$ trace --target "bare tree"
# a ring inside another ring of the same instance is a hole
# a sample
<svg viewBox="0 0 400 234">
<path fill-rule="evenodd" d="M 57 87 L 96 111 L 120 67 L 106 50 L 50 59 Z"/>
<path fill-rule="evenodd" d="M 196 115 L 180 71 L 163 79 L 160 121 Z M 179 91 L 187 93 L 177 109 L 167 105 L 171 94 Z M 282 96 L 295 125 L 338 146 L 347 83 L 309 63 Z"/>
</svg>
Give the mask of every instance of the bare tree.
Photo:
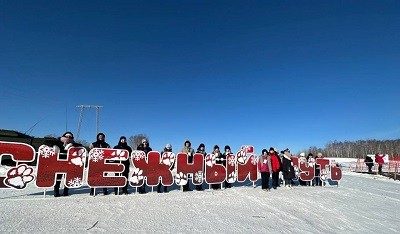
<svg viewBox="0 0 400 234">
<path fill-rule="evenodd" d="M 149 140 L 149 137 L 145 134 L 136 134 L 136 135 L 129 137 L 128 141 L 128 145 L 134 150 L 136 150 L 139 145 L 141 144 L 143 138 L 144 139 Z"/>
<path fill-rule="evenodd" d="M 380 140 L 372 139 L 370 140 L 360 140 L 352 142 L 350 141 L 338 142 L 340 141 L 331 141 L 326 144 L 324 149 L 321 149 L 314 146 L 311 147 L 307 150 L 302 151 L 305 152 L 312 152 L 315 156 L 316 152 L 321 152 L 324 156 L 331 157 L 341 157 L 360 158 L 364 158 L 366 154 L 371 154 L 382 153 L 392 155 L 400 155 L 400 139 L 392 140 Z"/>
</svg>

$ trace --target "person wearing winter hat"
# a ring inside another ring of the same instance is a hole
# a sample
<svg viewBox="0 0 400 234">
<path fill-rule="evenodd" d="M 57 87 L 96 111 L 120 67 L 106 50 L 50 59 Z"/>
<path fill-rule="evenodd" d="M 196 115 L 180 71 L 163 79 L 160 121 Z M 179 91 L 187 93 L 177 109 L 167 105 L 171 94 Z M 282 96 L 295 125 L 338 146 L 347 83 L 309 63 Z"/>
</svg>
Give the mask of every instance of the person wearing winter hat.
<svg viewBox="0 0 400 234">
<path fill-rule="evenodd" d="M 126 150 L 130 153 L 129 154 L 128 160 L 122 161 L 123 165 L 125 166 L 123 171 L 122 174 L 127 180 L 127 181 L 126 185 L 122 188 L 122 193 L 120 194 L 128 194 L 128 186 L 130 161 L 130 156 L 132 152 L 132 148 L 127 144 L 126 138 L 125 136 L 121 136 L 117 145 L 113 147 L 115 148 L 113 149 L 121 149 Z M 114 188 L 114 191 L 116 195 L 119 194 L 119 188 L 115 187 L 117 188 Z"/>
<path fill-rule="evenodd" d="M 67 131 L 60 137 L 59 137 L 57 142 L 52 141 L 48 140 L 45 141 L 44 144 L 50 147 L 53 147 L 55 151 L 59 153 L 59 158 L 62 159 L 67 159 L 67 152 L 69 148 L 74 147 L 78 147 L 83 146 L 80 144 L 75 142 L 74 139 L 72 132 Z M 61 180 L 63 176 L 62 174 L 57 174 L 56 178 L 56 182 L 54 188 L 54 197 L 58 197 L 60 196 L 59 189 L 61 184 Z M 69 196 L 69 191 L 68 187 L 64 186 L 64 189 L 63 196 Z"/>
<path fill-rule="evenodd" d="M 279 188 L 279 174 L 281 167 L 281 163 L 278 155 L 277 154 L 277 153 L 273 147 L 270 147 L 269 152 L 270 158 L 271 158 L 272 176 L 272 186 L 275 190 L 278 186 Z"/>
<path fill-rule="evenodd" d="M 89 147 L 90 149 L 95 148 L 111 148 L 109 144 L 106 142 L 105 141 L 105 134 L 103 133 L 98 133 L 96 137 L 96 141 L 92 143 Z"/>
<path fill-rule="evenodd" d="M 303 152 L 299 154 L 299 166 L 302 163 L 307 163 L 307 158 L 306 160 L 305 153 Z M 305 186 L 307 185 L 307 181 L 303 181 L 300 177 L 298 179 L 300 187 L 301 186 Z"/>
<path fill-rule="evenodd" d="M 98 133 L 96 137 L 96 141 L 92 143 L 91 144 L 89 147 L 90 149 L 97 148 L 111 148 L 109 144 L 105 141 L 105 134 L 103 133 Z M 91 196 L 95 196 L 95 189 L 93 188 L 91 188 L 90 193 Z M 104 195 L 108 195 L 108 191 L 107 188 L 103 188 L 103 193 Z"/>
<path fill-rule="evenodd" d="M 315 165 L 315 160 L 313 154 L 310 152 L 307 156 L 306 158 L 308 167 L 314 167 Z M 311 186 L 314 186 L 313 181 L 307 181 L 307 185 L 309 186 L 313 185 Z"/>
<path fill-rule="evenodd" d="M 188 140 L 187 139 L 184 143 L 184 147 L 182 148 L 180 152 L 182 153 L 186 153 L 188 156 L 188 163 L 192 163 L 193 161 L 194 150 L 191 146 L 191 142 Z M 183 188 L 183 192 L 190 191 L 192 191 L 189 186 L 189 182 L 188 180 L 187 184 L 182 186 Z"/>
<path fill-rule="evenodd" d="M 145 152 L 146 156 L 151 150 L 152 152 L 152 148 L 150 146 L 149 140 L 145 138 L 143 138 L 140 145 L 137 148 L 137 150 Z M 143 185 L 137 190 L 139 190 L 139 194 L 145 194 L 146 192 L 146 186 L 144 182 Z"/>
<path fill-rule="evenodd" d="M 221 161 L 222 155 L 220 151 L 220 149 L 218 145 L 215 145 L 213 149 L 213 150 L 212 154 L 214 155 L 216 162 L 216 164 L 223 164 L 222 159 Z M 221 188 L 221 184 L 212 184 L 211 186 L 214 190 L 219 189 Z"/>
<path fill-rule="evenodd" d="M 270 191 L 269 184 L 270 173 L 272 172 L 271 156 L 269 155 L 267 150 L 263 148 L 261 156 L 259 156 L 258 165 L 258 170 L 259 170 L 261 174 L 262 186 L 262 190 L 269 191 Z"/>
<path fill-rule="evenodd" d="M 205 157 L 207 154 L 205 150 L 205 144 L 203 143 L 201 143 L 198 147 L 196 151 L 196 153 L 200 153 Z"/>
<path fill-rule="evenodd" d="M 292 189 L 292 179 L 295 178 L 295 174 L 293 164 L 291 158 L 291 154 L 289 149 L 285 149 L 283 152 L 282 165 L 282 170 L 283 176 L 285 183 L 285 187 L 288 188 Z"/>
<path fill-rule="evenodd" d="M 224 152 L 221 157 L 222 163 L 225 167 L 226 169 L 227 163 L 227 156 L 231 154 L 232 154 L 231 149 L 229 145 L 226 145 L 224 148 Z M 231 188 L 232 184 L 230 183 L 226 180 L 225 180 L 224 184 L 225 188 Z"/>
<path fill-rule="evenodd" d="M 314 180 L 314 185 L 318 186 L 322 186 L 322 181 L 320 177 L 320 175 L 321 169 L 319 164 L 315 163 L 315 175 L 313 182 Z M 315 158 L 315 162 L 316 162 L 317 158 L 323 158 L 323 157 L 322 153 L 318 152 Z"/>
<path fill-rule="evenodd" d="M 205 150 L 205 144 L 203 143 L 201 143 L 198 147 L 196 151 L 196 153 L 198 153 L 202 154 L 204 158 L 205 158 L 207 154 Z M 195 187 L 197 191 L 202 191 L 204 190 L 202 186 L 202 184 L 198 185 L 195 186 Z M 205 167 L 206 166 L 202 167 L 205 168 Z M 204 170 L 203 173 L 204 175 Z"/>
<path fill-rule="evenodd" d="M 151 150 L 152 152 L 152 148 L 150 146 L 149 140 L 145 138 L 144 137 L 141 141 L 141 144 L 138 145 L 137 150 L 144 151 L 146 154 L 150 152 Z"/>
<path fill-rule="evenodd" d="M 167 144 L 164 148 L 162 152 L 160 153 L 161 157 L 164 153 L 168 152 L 172 152 L 172 146 L 171 144 Z M 158 193 L 162 193 L 161 189 L 162 185 L 160 182 L 157 187 L 157 191 Z M 168 186 L 164 186 L 164 190 L 163 188 L 164 193 L 168 193 Z M 170 168 L 172 168 L 175 166 L 173 165 L 172 164 Z"/>
</svg>

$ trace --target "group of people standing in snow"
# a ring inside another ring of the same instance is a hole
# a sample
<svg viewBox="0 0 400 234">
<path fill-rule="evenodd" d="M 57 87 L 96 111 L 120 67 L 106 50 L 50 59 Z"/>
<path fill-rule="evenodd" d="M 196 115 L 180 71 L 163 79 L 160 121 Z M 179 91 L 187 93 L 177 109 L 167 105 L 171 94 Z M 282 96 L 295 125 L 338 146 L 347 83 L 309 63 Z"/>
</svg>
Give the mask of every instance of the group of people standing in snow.
<svg viewBox="0 0 400 234">
<path fill-rule="evenodd" d="M 270 191 L 270 177 L 272 180 L 272 188 L 275 189 L 280 186 L 280 172 L 282 172 L 283 181 L 286 188 L 292 189 L 293 181 L 296 177 L 295 171 L 291 157 L 292 156 L 288 148 L 280 152 L 280 154 L 271 146 L 269 150 L 263 149 L 258 161 L 258 169 L 261 173 L 261 179 L 262 189 L 266 191 Z M 322 153 L 318 153 L 315 158 L 312 153 L 309 153 L 307 157 L 305 157 L 305 153 L 301 153 L 298 161 L 302 161 L 308 164 L 308 166 L 315 167 L 315 178 L 311 181 L 304 181 L 299 178 L 299 185 L 304 186 L 322 186 L 322 181 L 319 179 L 321 170 L 319 165 L 315 163 L 317 158 L 323 158 Z"/>
<path fill-rule="evenodd" d="M 322 186 L 322 182 L 320 178 L 321 174 L 321 169 L 319 164 L 316 164 L 316 159 L 319 158 L 323 158 L 323 157 L 322 153 L 318 153 L 315 156 L 311 153 L 308 154 L 306 158 L 305 155 L 305 153 L 301 153 L 299 156 L 299 160 L 300 162 L 304 162 L 310 167 L 315 167 L 315 176 L 313 180 L 311 181 L 304 181 L 299 178 L 299 184 L 302 186 Z"/>
<path fill-rule="evenodd" d="M 68 131 L 63 134 L 58 140 L 55 144 L 54 141 L 45 141 L 44 144 L 48 146 L 52 147 L 56 149 L 56 151 L 60 153 L 60 159 L 67 159 L 67 152 L 70 147 L 79 147 L 83 144 L 75 143 L 73 133 Z M 105 140 L 105 133 L 98 133 L 95 142 L 91 143 L 89 147 L 90 149 L 95 148 L 112 148 Z M 123 149 L 127 150 L 131 154 L 133 149 L 127 145 L 127 140 L 125 136 L 121 136 L 118 143 L 113 149 Z M 54 187 L 54 196 L 59 197 L 61 192 L 59 192 L 62 176 L 63 175 L 59 174 L 56 179 L 56 183 Z M 121 162 L 126 166 L 122 174 L 128 180 L 130 162 L 127 160 Z M 123 194 L 128 194 L 128 182 L 122 189 L 121 193 L 120 192 L 118 187 L 114 188 L 115 194 Z M 69 196 L 69 191 L 68 187 L 64 186 L 63 196 Z M 91 187 L 90 191 L 90 195 L 95 196 L 95 189 Z M 108 188 L 103 188 L 104 195 L 108 194 Z"/>
<path fill-rule="evenodd" d="M 196 151 L 191 147 L 191 143 L 188 139 L 184 143 L 184 147 L 182 148 L 180 152 L 182 153 L 186 153 L 188 156 L 188 163 L 192 163 L 193 161 L 193 157 L 195 153 L 199 153 L 206 157 L 207 153 L 206 154 L 205 144 L 201 143 L 198 147 Z M 226 161 L 227 155 L 232 154 L 231 149 L 229 145 L 224 146 L 224 151 L 222 154 L 218 145 L 214 145 L 212 153 L 215 156 L 216 164 L 221 164 L 225 166 L 226 166 Z M 192 190 L 189 185 L 189 183 L 188 183 L 182 187 L 184 192 L 188 191 L 192 191 Z M 198 185 L 195 185 L 195 189 L 198 191 L 203 191 L 204 189 L 202 185 L 202 184 Z M 212 184 L 211 187 L 216 190 L 221 188 L 221 184 Z M 231 188 L 231 183 L 225 180 L 224 185 L 225 188 Z M 159 189 L 158 192 L 160 192 Z"/>
<path fill-rule="evenodd" d="M 272 188 L 275 189 L 280 186 L 280 172 L 282 172 L 285 187 L 292 188 L 293 179 L 296 177 L 291 157 L 290 149 L 286 149 L 279 154 L 272 146 L 269 150 L 263 149 L 261 155 L 258 160 L 258 169 L 261 173 L 261 182 L 263 190 L 270 191 L 270 178 L 272 178 Z M 44 143 L 51 147 L 57 147 L 62 156 L 59 158 L 66 157 L 67 150 L 71 147 L 78 147 L 82 145 L 75 142 L 72 132 L 66 132 L 61 136 L 56 144 L 53 142 Z M 205 157 L 207 154 L 205 144 L 200 143 L 196 151 L 192 148 L 190 140 L 186 140 L 183 147 L 179 152 L 188 154 L 188 163 L 192 163 L 194 154 L 199 153 Z M 215 157 L 216 163 L 226 166 L 226 160 L 228 155 L 232 153 L 230 146 L 226 145 L 221 153 L 219 145 L 214 145 L 212 153 Z M 104 133 L 98 133 L 96 137 L 96 141 L 90 144 L 89 148 L 111 148 L 111 146 L 106 142 Z M 123 149 L 128 151 L 131 156 L 132 148 L 127 144 L 127 140 L 125 136 L 121 136 L 117 145 L 112 148 L 116 149 Z M 143 138 L 141 142 L 135 150 L 144 151 L 147 155 L 152 149 L 147 139 Z M 122 174 L 129 182 L 129 174 L 130 160 L 121 161 L 125 166 Z M 58 175 L 56 183 L 54 187 L 54 197 L 60 196 L 59 191 L 62 175 Z M 115 194 L 128 194 L 128 182 L 122 189 L 117 187 L 113 189 Z M 168 186 L 164 186 L 160 183 L 157 187 L 157 193 L 168 192 Z M 315 160 L 311 152 L 305 160 L 311 165 L 315 164 Z M 167 143 L 160 155 L 166 152 L 172 152 L 172 145 Z M 143 185 L 137 189 L 140 194 L 146 193 L 146 186 Z M 186 185 L 182 186 L 184 192 L 188 191 L 192 191 L 188 182 Z M 222 184 L 212 184 L 211 189 L 221 189 Z M 196 191 L 204 191 L 203 185 L 195 185 Z M 227 181 L 223 183 L 225 188 L 231 188 L 232 184 Z M 316 178 L 312 185 L 321 185 L 319 178 Z M 95 188 L 90 188 L 90 195 L 95 197 Z M 64 186 L 64 196 L 68 196 L 68 188 Z M 316 164 L 316 176 L 319 176 L 320 170 Z M 300 181 L 300 185 L 310 185 L 309 182 Z M 106 195 L 109 193 L 107 188 L 103 188 L 103 194 Z M 317 157 L 322 157 L 322 154 L 318 153 Z M 300 159 L 305 156 L 302 152 Z"/>
<path fill-rule="evenodd" d="M 379 164 L 378 165 L 378 174 L 382 174 L 382 168 L 384 163 L 384 159 L 385 155 L 381 154 L 376 154 L 375 157 L 375 163 Z M 368 173 L 373 173 L 372 168 L 374 165 L 374 161 L 371 156 L 367 155 L 365 158 L 364 162 L 365 162 L 368 168 Z"/>
</svg>

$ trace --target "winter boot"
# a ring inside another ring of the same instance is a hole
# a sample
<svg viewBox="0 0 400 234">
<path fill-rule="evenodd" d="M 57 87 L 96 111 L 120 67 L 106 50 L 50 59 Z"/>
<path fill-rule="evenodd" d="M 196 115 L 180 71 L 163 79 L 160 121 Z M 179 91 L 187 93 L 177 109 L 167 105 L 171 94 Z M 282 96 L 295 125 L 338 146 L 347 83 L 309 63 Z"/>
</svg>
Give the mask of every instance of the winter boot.
<svg viewBox="0 0 400 234">
<path fill-rule="evenodd" d="M 69 196 L 69 188 L 68 187 L 64 187 L 63 196 Z"/>
<path fill-rule="evenodd" d="M 54 187 L 54 197 L 59 197 L 60 195 L 59 190 L 60 186 L 60 182 L 58 181 L 57 181 Z"/>
<path fill-rule="evenodd" d="M 55 187 L 54 192 L 54 197 L 60 197 L 59 189 L 58 188 L 56 189 Z"/>
</svg>

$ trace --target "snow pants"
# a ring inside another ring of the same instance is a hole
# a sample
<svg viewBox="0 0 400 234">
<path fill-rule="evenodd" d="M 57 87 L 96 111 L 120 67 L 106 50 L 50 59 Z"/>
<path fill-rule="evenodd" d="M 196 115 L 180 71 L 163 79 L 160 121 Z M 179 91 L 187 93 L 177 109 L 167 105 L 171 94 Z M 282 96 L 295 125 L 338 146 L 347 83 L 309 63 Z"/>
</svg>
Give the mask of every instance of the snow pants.
<svg viewBox="0 0 400 234">
<path fill-rule="evenodd" d="M 269 189 L 269 183 L 270 173 L 268 172 L 261 172 L 262 188 L 263 189 Z"/>
</svg>

